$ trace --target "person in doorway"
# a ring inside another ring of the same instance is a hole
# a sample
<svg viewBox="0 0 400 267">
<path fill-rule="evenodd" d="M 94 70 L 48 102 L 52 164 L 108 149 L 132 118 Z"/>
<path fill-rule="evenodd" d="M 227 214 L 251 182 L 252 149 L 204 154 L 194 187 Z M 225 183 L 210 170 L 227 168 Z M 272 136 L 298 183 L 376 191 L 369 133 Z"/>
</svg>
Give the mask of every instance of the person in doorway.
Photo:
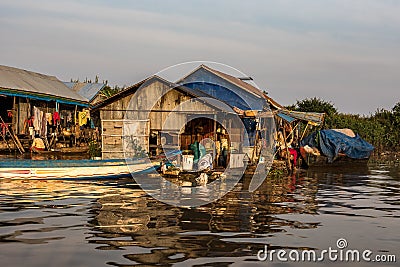
<svg viewBox="0 0 400 267">
<path fill-rule="evenodd" d="M 37 134 L 36 133 L 34 140 L 33 138 L 33 142 L 31 146 L 31 152 L 35 152 L 44 151 L 45 149 L 45 145 L 42 138 Z"/>
</svg>

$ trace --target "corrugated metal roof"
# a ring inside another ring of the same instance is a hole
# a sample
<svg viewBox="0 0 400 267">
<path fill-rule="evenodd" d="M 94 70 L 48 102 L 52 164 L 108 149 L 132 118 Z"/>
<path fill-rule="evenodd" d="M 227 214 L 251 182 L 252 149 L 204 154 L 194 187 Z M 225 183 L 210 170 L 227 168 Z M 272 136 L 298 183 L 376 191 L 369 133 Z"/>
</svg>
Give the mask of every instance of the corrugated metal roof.
<svg viewBox="0 0 400 267">
<path fill-rule="evenodd" d="M 14 95 L 41 99 L 46 100 L 60 100 L 61 102 L 65 102 L 77 104 L 87 104 L 89 100 L 69 88 L 62 82 L 55 77 L 12 67 L 0 65 L 0 93 L 8 95 Z"/>
<path fill-rule="evenodd" d="M 285 120 L 286 121 L 290 123 L 291 123 L 296 120 L 296 119 L 283 113 L 278 112 L 277 115 L 278 116 Z"/>
<path fill-rule="evenodd" d="M 308 112 L 290 111 L 292 110 L 282 109 L 278 111 L 278 116 L 279 114 L 283 114 L 286 116 L 292 117 L 292 118 L 301 120 L 305 121 L 318 125 L 322 124 L 324 120 L 325 113 Z"/>
<path fill-rule="evenodd" d="M 64 82 L 65 85 L 90 101 L 94 99 L 100 91 L 104 88 L 105 84 L 99 83 L 93 83 L 73 82 Z"/>
</svg>

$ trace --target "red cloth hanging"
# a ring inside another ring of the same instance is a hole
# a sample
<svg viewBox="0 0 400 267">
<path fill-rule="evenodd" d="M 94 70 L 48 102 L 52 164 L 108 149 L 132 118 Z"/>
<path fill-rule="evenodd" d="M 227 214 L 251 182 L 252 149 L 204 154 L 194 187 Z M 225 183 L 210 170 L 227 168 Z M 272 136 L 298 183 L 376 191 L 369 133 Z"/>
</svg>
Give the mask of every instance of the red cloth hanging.
<svg viewBox="0 0 400 267">
<path fill-rule="evenodd" d="M 297 166 L 297 160 L 298 154 L 296 150 L 292 148 L 290 148 L 288 149 L 290 154 L 293 155 L 293 160 L 294 166 Z"/>
<path fill-rule="evenodd" d="M 54 112 L 53 115 L 54 126 L 55 125 L 57 125 L 57 121 L 60 121 L 61 117 L 60 119 L 60 116 L 58 112 Z"/>
<path fill-rule="evenodd" d="M 1 124 L 2 132 L 3 136 L 5 136 L 6 132 L 7 127 L 8 129 L 8 124 L 4 123 Z"/>
</svg>

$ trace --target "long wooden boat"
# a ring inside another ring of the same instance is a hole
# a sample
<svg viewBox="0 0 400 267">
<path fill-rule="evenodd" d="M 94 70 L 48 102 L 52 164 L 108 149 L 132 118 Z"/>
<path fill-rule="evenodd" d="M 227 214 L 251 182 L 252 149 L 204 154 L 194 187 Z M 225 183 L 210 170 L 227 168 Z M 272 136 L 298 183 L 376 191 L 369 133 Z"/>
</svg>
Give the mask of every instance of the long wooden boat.
<svg viewBox="0 0 400 267">
<path fill-rule="evenodd" d="M 37 150 L 33 148 L 32 151 L 32 153 L 43 154 L 74 154 L 87 153 L 89 149 L 86 145 L 85 147 L 64 147 L 59 149 L 45 150 Z"/>
<path fill-rule="evenodd" d="M 13 178 L 22 179 L 26 178 L 33 179 L 91 179 L 116 178 L 129 177 L 133 174 L 145 173 L 154 169 L 155 164 L 145 160 L 139 160 L 130 162 L 129 167 L 124 159 L 102 160 L 17 160 L 4 160 L 0 161 L 0 178 Z"/>
<path fill-rule="evenodd" d="M 349 157 L 345 155 L 339 155 L 333 162 L 329 162 L 328 158 L 326 156 L 322 155 L 315 155 L 307 154 L 306 158 L 305 159 L 305 164 L 309 167 L 331 167 L 352 166 L 365 166 L 368 164 L 369 158 L 358 159 L 354 159 Z"/>
</svg>

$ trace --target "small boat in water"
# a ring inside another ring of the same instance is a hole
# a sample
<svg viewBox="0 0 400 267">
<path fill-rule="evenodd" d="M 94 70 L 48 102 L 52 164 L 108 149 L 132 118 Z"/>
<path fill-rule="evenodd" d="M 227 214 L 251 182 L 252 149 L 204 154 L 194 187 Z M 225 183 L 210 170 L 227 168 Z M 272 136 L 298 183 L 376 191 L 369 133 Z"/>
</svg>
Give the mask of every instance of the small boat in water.
<svg viewBox="0 0 400 267">
<path fill-rule="evenodd" d="M 33 153 L 40 154 L 55 154 L 53 155 L 60 154 L 75 154 L 88 153 L 89 148 L 86 146 L 84 147 L 63 147 L 59 149 L 44 150 L 40 150 L 33 148 L 31 148 L 31 152 Z"/>
<path fill-rule="evenodd" d="M 123 159 L 101 160 L 29 160 L 6 160 L 0 161 L 0 178 L 13 178 L 22 179 L 26 178 L 33 179 L 97 179 L 109 178 L 111 179 L 118 178 L 129 177 L 133 174 L 145 173 L 146 172 L 154 169 L 155 165 L 147 160 L 139 160 L 131 161 L 128 163 Z"/>
<path fill-rule="evenodd" d="M 131 159 L 114 159 L 92 160 L 87 159 L 69 160 L 43 160 L 21 159 L 8 159 L 0 161 L 0 178 L 29 179 L 63 179 L 67 180 L 72 179 L 112 179 L 130 177 L 133 175 L 147 174 L 155 171 L 160 167 L 161 163 L 167 159 L 173 159 L 182 152 L 178 150 L 174 150 L 169 152 L 158 158 L 150 160 L 149 158 Z"/>
<path fill-rule="evenodd" d="M 351 129 L 331 129 L 327 130 L 320 130 L 313 133 L 303 139 L 300 143 L 300 153 L 307 166 L 324 166 L 355 165 L 362 165 L 368 163 L 369 158 L 374 148 L 371 144 L 367 142 L 358 135 L 354 133 Z"/>
</svg>

